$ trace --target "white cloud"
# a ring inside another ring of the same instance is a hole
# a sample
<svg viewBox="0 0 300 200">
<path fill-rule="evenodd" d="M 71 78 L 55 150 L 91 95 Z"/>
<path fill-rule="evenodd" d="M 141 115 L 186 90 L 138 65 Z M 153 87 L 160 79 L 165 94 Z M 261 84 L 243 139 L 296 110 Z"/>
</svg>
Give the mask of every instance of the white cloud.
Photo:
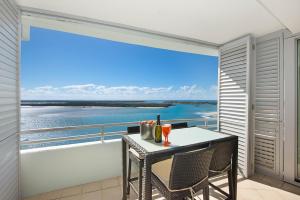
<svg viewBox="0 0 300 200">
<path fill-rule="evenodd" d="M 174 99 L 216 99 L 216 89 L 217 87 L 213 85 L 208 88 L 203 88 L 199 86 L 195 85 L 187 85 L 179 87 L 175 87 L 171 86 L 167 87 L 150 87 L 128 86 L 110 86 L 91 84 L 81 84 L 77 85 L 69 85 L 61 87 L 46 86 L 38 87 L 30 89 L 22 88 L 21 93 L 22 99 L 27 100 L 84 100 L 135 100 Z"/>
</svg>

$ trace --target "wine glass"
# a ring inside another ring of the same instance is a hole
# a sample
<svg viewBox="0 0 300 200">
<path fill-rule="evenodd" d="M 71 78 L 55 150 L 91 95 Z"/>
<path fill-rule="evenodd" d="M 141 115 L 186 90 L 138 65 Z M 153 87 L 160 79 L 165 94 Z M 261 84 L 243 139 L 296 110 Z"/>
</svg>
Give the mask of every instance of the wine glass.
<svg viewBox="0 0 300 200">
<path fill-rule="evenodd" d="M 165 138 L 164 142 L 164 146 L 168 146 L 170 143 L 168 139 L 168 135 L 170 134 L 171 130 L 171 124 L 165 124 L 163 125 L 162 126 L 162 131 Z"/>
</svg>

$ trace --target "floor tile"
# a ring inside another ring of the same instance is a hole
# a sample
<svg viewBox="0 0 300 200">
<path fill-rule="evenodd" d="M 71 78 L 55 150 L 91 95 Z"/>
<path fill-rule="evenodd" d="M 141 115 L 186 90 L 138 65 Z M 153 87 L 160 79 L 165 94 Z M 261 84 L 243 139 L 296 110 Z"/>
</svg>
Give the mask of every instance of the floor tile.
<svg viewBox="0 0 300 200">
<path fill-rule="evenodd" d="M 81 198 L 82 200 L 81 195 L 75 195 L 77 196 L 72 196 L 60 198 L 59 200 L 81 200 Z"/>
<path fill-rule="evenodd" d="M 129 199 L 132 200 L 138 200 L 138 195 L 136 193 L 132 192 L 131 192 L 129 196 Z"/>
<path fill-rule="evenodd" d="M 281 188 L 283 190 L 289 192 L 294 193 L 298 195 L 300 195 L 300 189 L 299 189 L 300 187 L 298 187 L 294 185 L 292 185 L 288 183 L 284 183 Z"/>
<path fill-rule="evenodd" d="M 101 182 L 102 186 L 102 189 L 105 189 L 113 187 L 120 186 L 120 183 L 118 177 L 113 178 L 104 180 Z"/>
<path fill-rule="evenodd" d="M 42 195 L 36 195 L 34 196 L 23 199 L 26 200 L 45 200 Z"/>
<path fill-rule="evenodd" d="M 265 200 L 255 191 L 257 190 L 249 189 L 241 189 L 239 190 L 238 188 L 237 199 L 242 200 Z M 267 200 L 272 200 L 270 199 L 264 199 Z"/>
<path fill-rule="evenodd" d="M 98 182 L 94 182 L 82 185 L 82 192 L 85 193 L 97 191 L 102 189 L 102 185 L 101 181 L 96 181 Z"/>
<path fill-rule="evenodd" d="M 62 190 L 55 190 L 57 191 L 53 191 L 45 193 L 42 195 L 44 200 L 55 200 L 61 197 L 62 195 Z"/>
<path fill-rule="evenodd" d="M 80 200 L 101 200 L 102 198 L 102 191 L 100 191 L 102 190 L 98 191 L 86 193 L 82 195 L 82 199 Z"/>
<path fill-rule="evenodd" d="M 285 191 L 281 190 L 279 190 L 278 193 L 282 198 L 289 200 L 300 200 L 300 195 L 299 195 Z"/>
<path fill-rule="evenodd" d="M 102 192 L 102 199 L 105 200 L 120 200 L 122 196 L 121 187 L 110 187 L 112 188 L 103 189 Z"/>
<path fill-rule="evenodd" d="M 279 191 L 271 190 L 258 190 L 256 191 L 262 198 L 263 199 L 279 200 L 283 200 L 287 199 L 285 197 L 280 195 L 278 192 Z"/>
<path fill-rule="evenodd" d="M 281 181 L 273 178 L 268 177 L 264 177 L 262 181 L 260 182 L 262 183 L 270 186 L 275 187 L 281 188 L 283 186 L 284 182 Z"/>
<path fill-rule="evenodd" d="M 210 195 L 210 200 L 216 200 L 214 199 L 222 200 L 226 199 L 226 197 L 217 191 L 211 188 L 210 189 L 209 193 Z M 201 193 L 200 195 L 197 196 L 200 197 L 202 200 L 203 196 Z"/>
<path fill-rule="evenodd" d="M 123 183 L 123 179 L 121 175 L 119 178 L 118 176 L 119 182 L 119 184 L 122 185 Z"/>
<path fill-rule="evenodd" d="M 66 197 L 78 195 L 82 193 L 82 186 L 74 186 L 76 187 L 65 188 L 62 192 L 62 197 Z"/>
</svg>

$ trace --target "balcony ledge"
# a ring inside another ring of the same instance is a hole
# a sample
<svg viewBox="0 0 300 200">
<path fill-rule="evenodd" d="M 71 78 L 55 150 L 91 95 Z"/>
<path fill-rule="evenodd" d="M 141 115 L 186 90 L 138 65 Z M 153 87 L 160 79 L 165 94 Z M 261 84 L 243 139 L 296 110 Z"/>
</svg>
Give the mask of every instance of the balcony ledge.
<svg viewBox="0 0 300 200">
<path fill-rule="evenodd" d="M 122 171 L 121 141 L 119 138 L 114 140 L 110 140 L 75 144 L 23 150 L 21 152 L 21 183 L 22 195 L 26 197 L 59 189 L 88 183 L 113 177 L 120 176 Z"/>
</svg>

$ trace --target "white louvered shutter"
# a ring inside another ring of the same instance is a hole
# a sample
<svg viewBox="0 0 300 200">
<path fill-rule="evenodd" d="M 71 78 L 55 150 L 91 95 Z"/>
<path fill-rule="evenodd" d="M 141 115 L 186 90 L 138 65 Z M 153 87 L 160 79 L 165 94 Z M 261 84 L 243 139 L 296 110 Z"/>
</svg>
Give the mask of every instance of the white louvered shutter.
<svg viewBox="0 0 300 200">
<path fill-rule="evenodd" d="M 19 12 L 13 0 L 0 0 L 0 200 L 15 200 L 19 199 L 19 138 L 18 134 L 19 128 L 19 88 L 18 65 L 19 55 L 18 57 L 19 49 Z"/>
<path fill-rule="evenodd" d="M 219 65 L 219 92 L 218 96 L 219 124 L 219 131 L 227 134 L 239 136 L 238 164 L 240 170 L 246 178 L 249 174 L 249 155 L 250 153 L 248 149 L 249 137 L 249 101 L 250 85 L 249 85 L 251 53 L 251 37 L 249 36 L 226 44 L 220 48 Z"/>
<path fill-rule="evenodd" d="M 282 78 L 280 77 L 282 73 L 280 73 L 282 64 L 281 54 L 281 50 L 283 38 L 282 33 L 278 33 L 267 36 L 258 38 L 256 44 L 256 63 L 255 72 L 256 76 L 255 83 L 255 98 L 254 100 L 255 104 L 254 117 L 255 147 L 255 167 L 257 171 L 261 171 L 267 173 L 279 175 L 280 167 L 280 135 L 281 129 L 280 124 L 282 112 L 280 111 L 283 103 L 281 96 L 282 89 L 281 88 L 281 84 Z"/>
</svg>

